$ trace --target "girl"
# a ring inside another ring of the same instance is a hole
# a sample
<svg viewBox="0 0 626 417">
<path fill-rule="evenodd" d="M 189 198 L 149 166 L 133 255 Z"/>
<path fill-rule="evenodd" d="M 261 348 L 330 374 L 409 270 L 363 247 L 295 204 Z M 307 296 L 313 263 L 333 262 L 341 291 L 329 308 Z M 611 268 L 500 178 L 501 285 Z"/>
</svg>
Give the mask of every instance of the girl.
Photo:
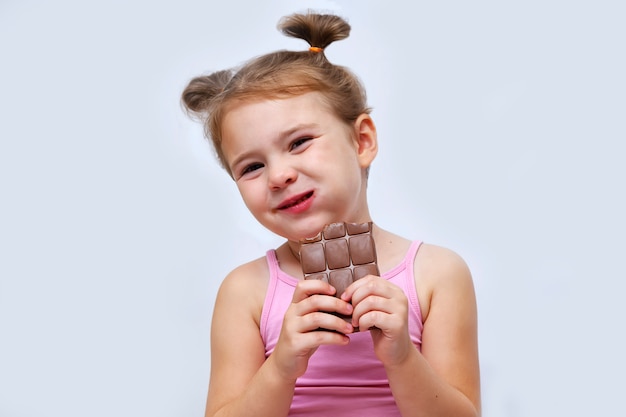
<svg viewBox="0 0 626 417">
<path fill-rule="evenodd" d="M 351 27 L 341 17 L 309 13 L 285 17 L 278 25 L 284 34 L 308 41 L 310 48 L 301 52 L 279 51 L 256 58 L 239 68 L 192 79 L 183 94 L 183 103 L 190 114 L 201 118 L 220 162 L 233 179 L 248 209 L 263 226 L 287 240 L 265 256 L 235 268 L 223 281 L 215 301 L 211 337 L 211 370 L 206 416 L 448 416 L 460 417 L 480 415 L 480 398 L 476 306 L 471 275 L 461 257 L 443 248 L 406 239 L 374 225 L 373 233 L 381 276 L 369 275 L 353 283 L 341 294 L 323 280 L 304 280 L 298 256 L 300 239 L 316 235 L 326 224 L 342 221 L 356 223 L 372 221 L 368 208 L 366 180 L 378 146 L 376 130 L 360 81 L 347 69 L 330 63 L 323 53 L 328 44 L 348 37 Z M 351 323 L 336 315 L 352 315 Z"/>
</svg>

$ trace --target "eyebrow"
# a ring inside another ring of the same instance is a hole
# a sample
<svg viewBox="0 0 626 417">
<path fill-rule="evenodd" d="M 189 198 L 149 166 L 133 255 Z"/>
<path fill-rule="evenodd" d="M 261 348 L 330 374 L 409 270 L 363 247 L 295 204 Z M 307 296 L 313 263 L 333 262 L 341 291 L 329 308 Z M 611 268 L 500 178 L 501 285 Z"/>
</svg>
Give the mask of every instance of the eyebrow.
<svg viewBox="0 0 626 417">
<path fill-rule="evenodd" d="M 296 132 L 300 130 L 313 128 L 318 127 L 318 123 L 301 123 L 285 131 L 280 133 L 278 139 L 279 140 L 281 141 L 288 137 L 292 135 Z"/>
</svg>

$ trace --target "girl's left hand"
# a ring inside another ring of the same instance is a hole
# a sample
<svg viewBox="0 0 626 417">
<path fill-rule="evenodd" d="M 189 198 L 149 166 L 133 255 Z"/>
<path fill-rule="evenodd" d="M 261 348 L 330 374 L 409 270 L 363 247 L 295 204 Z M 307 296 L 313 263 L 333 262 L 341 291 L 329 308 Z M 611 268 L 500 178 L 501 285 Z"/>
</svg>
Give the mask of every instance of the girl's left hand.
<svg viewBox="0 0 626 417">
<path fill-rule="evenodd" d="M 414 348 L 409 335 L 408 326 L 408 300 L 401 288 L 378 276 L 369 275 L 356 281 L 349 286 L 341 296 L 342 300 L 351 302 L 353 306 L 352 325 L 362 331 L 370 330 L 373 339 L 375 352 L 379 360 L 386 366 L 392 366 L 400 364 L 406 359 Z"/>
</svg>

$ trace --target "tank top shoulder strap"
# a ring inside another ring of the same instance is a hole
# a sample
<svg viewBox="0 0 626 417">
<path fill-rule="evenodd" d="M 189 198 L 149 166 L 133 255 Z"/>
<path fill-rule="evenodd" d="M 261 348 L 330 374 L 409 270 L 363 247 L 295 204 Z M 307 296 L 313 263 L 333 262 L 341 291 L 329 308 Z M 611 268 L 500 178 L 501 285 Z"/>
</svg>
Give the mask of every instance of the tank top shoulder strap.
<svg viewBox="0 0 626 417">
<path fill-rule="evenodd" d="M 404 260 L 407 270 L 410 270 L 411 274 L 412 273 L 414 268 L 414 263 L 417 253 L 423 242 L 415 240 L 411 242 L 409 249 L 408 249 L 406 254 Z"/>
<path fill-rule="evenodd" d="M 407 296 L 409 297 L 410 303 L 414 306 L 418 321 L 421 325 L 422 319 L 421 308 L 417 294 L 417 290 L 415 282 L 415 278 L 414 265 L 418 250 L 421 247 L 422 241 L 413 241 L 410 246 L 405 257 L 404 261 L 406 272 L 405 277 L 406 281 L 405 284 L 407 288 Z"/>
<path fill-rule="evenodd" d="M 278 283 L 279 266 L 275 250 L 271 249 L 266 252 L 266 257 L 269 270 L 269 281 L 261 316 L 260 327 L 261 335 L 264 336 L 267 328 L 269 316 L 276 292 L 277 283 Z"/>
</svg>

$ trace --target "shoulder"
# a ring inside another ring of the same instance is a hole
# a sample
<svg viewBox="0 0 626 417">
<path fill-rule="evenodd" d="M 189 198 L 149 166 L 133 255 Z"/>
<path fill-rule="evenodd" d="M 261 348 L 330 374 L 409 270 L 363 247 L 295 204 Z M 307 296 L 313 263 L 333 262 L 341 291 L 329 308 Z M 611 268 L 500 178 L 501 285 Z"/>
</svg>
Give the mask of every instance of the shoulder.
<svg viewBox="0 0 626 417">
<path fill-rule="evenodd" d="M 457 253 L 450 249 L 435 245 L 423 243 L 420 248 L 415 258 L 414 265 L 414 273 L 424 320 L 426 320 L 431 306 L 433 302 L 445 298 L 463 298 L 467 301 L 474 302 L 474 293 L 472 277 L 468 266 L 464 259 Z"/>
<path fill-rule="evenodd" d="M 424 245 L 418 252 L 415 263 L 416 282 L 425 293 L 426 312 L 423 316 L 423 324 L 421 352 L 435 372 L 451 385 L 461 392 L 478 408 L 480 403 L 480 378 L 477 331 L 477 310 L 472 277 L 465 261 L 452 250 L 433 245 Z M 418 298 L 423 295 L 418 293 Z"/>
<path fill-rule="evenodd" d="M 469 274 L 469 269 L 463 258 L 457 253 L 450 249 L 432 244 L 423 243 L 418 252 L 415 261 L 416 270 L 418 269 L 423 272 L 428 273 L 429 276 L 435 274 L 452 279 L 460 274 L 465 275 Z"/>
<path fill-rule="evenodd" d="M 266 257 L 261 257 L 241 265 L 232 270 L 224 279 L 221 284 L 218 292 L 214 309 L 231 312 L 236 309 L 237 314 L 246 314 L 250 318 L 257 322 L 260 320 L 261 313 L 269 281 L 269 266 L 268 268 Z"/>
<path fill-rule="evenodd" d="M 241 393 L 250 380 L 262 365 L 265 359 L 265 349 L 259 329 L 261 313 L 269 276 L 269 270 L 265 256 L 237 267 L 228 274 L 221 283 L 216 299 L 212 318 L 211 335 L 211 372 L 207 407 L 218 408 Z"/>
</svg>

